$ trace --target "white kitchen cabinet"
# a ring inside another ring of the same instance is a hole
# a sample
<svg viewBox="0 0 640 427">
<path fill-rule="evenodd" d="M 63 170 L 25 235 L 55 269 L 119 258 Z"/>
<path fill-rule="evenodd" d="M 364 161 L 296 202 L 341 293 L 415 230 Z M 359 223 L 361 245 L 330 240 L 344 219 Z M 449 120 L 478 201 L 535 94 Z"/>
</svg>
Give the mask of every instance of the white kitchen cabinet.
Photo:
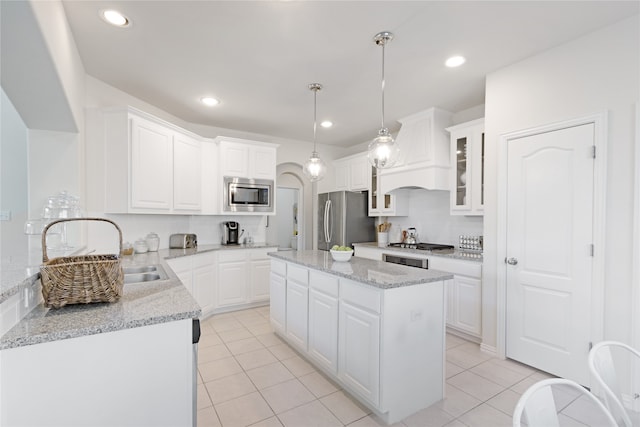
<svg viewBox="0 0 640 427">
<path fill-rule="evenodd" d="M 219 148 L 219 172 L 221 177 L 239 177 L 243 178 L 275 180 L 276 176 L 276 158 L 277 144 L 272 144 L 227 137 L 214 138 Z"/>
<path fill-rule="evenodd" d="M 271 324 L 274 330 L 282 335 L 285 335 L 286 325 L 286 263 L 284 262 L 272 259 L 271 262 L 270 285 L 270 314 Z"/>
<path fill-rule="evenodd" d="M 482 264 L 478 262 L 431 256 L 429 260 L 429 268 L 454 273 L 454 278 L 445 282 L 447 301 L 447 326 L 455 331 L 459 331 L 469 336 L 480 339 L 482 335 Z"/>
<path fill-rule="evenodd" d="M 308 336 L 309 356 L 313 358 L 329 372 L 337 375 L 338 357 L 338 297 L 339 281 L 337 277 L 311 270 L 310 274 Z"/>
<path fill-rule="evenodd" d="M 340 350 L 338 376 L 343 381 L 357 391 L 359 395 L 363 397 L 376 406 L 379 402 L 380 374 L 380 316 L 362 309 L 345 301 L 340 301 L 339 337 Z"/>
<path fill-rule="evenodd" d="M 308 279 L 308 269 L 299 266 L 290 264 L 287 265 L 286 296 L 286 336 L 295 347 L 306 352 L 308 347 Z"/>
<path fill-rule="evenodd" d="M 202 206 L 201 203 L 202 198 L 201 189 L 202 182 L 201 165 L 201 159 L 202 155 L 201 142 L 187 135 L 175 132 L 173 140 L 173 206 L 174 210 L 187 211 L 200 211 Z"/>
<path fill-rule="evenodd" d="M 450 214 L 455 215 L 484 215 L 484 118 L 473 121 L 447 128 L 450 133 L 450 150 L 452 169 L 451 167 Z"/>
<path fill-rule="evenodd" d="M 368 175 L 369 165 L 368 161 L 366 153 L 360 153 L 335 160 L 333 163 L 334 170 L 335 184 L 333 191 L 365 191 L 369 189 L 369 173 Z"/>
<path fill-rule="evenodd" d="M 270 261 L 266 252 L 259 251 L 261 252 L 250 252 L 250 260 L 249 267 L 250 271 L 249 288 L 249 302 L 269 301 L 270 283 Z"/>
<path fill-rule="evenodd" d="M 218 296 L 217 294 L 218 307 L 223 307 L 244 304 L 247 300 L 247 283 L 250 276 L 247 267 L 247 261 L 245 252 L 240 250 L 221 251 L 219 255 L 218 274 Z"/>
<path fill-rule="evenodd" d="M 407 191 L 403 189 L 394 191 L 393 195 L 392 193 L 383 194 L 380 189 L 382 177 L 376 167 L 368 165 L 368 177 L 370 184 L 368 195 L 368 216 L 407 216 L 409 209 L 409 195 Z"/>
<path fill-rule="evenodd" d="M 393 167 L 384 169 L 380 172 L 381 178 L 379 189 L 383 195 L 396 189 L 406 187 L 420 187 L 433 190 L 449 190 L 449 168 L 450 164 L 449 147 L 449 136 L 445 128 L 451 124 L 451 113 L 436 108 L 432 108 L 399 120 L 402 125 L 396 139 L 400 150 L 399 160 Z"/>
<path fill-rule="evenodd" d="M 104 127 L 105 197 L 105 213 L 136 213 L 187 214 L 200 213 L 201 205 L 200 141 L 197 136 L 145 113 L 131 108 L 120 108 L 103 110 Z"/>
<path fill-rule="evenodd" d="M 178 277 L 194 298 L 202 310 L 202 316 L 205 317 L 213 312 L 216 306 L 215 296 L 215 291 L 217 287 L 216 262 L 216 252 L 207 252 L 190 256 L 170 259 L 166 261 L 173 271 Z"/>
</svg>

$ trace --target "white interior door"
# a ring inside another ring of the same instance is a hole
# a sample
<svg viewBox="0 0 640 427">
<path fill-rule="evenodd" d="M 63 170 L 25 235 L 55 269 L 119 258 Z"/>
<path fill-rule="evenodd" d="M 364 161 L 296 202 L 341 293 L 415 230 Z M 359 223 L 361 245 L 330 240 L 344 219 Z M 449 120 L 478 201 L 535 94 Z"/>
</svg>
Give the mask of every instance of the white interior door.
<svg viewBox="0 0 640 427">
<path fill-rule="evenodd" d="M 508 146 L 506 268 L 506 356 L 550 373 L 588 385 L 589 379 L 586 361 L 589 349 L 592 282 L 592 270 L 594 163 L 592 148 L 594 144 L 594 124 L 590 123 L 511 140 Z"/>
</svg>

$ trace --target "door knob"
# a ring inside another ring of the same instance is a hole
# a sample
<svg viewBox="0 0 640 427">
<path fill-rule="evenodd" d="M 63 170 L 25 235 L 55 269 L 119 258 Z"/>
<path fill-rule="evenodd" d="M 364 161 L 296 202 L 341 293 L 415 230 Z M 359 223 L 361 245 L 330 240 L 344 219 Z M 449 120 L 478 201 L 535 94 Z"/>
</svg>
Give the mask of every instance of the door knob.
<svg viewBox="0 0 640 427">
<path fill-rule="evenodd" d="M 519 259 L 511 257 L 513 258 L 505 258 L 505 262 L 510 265 L 516 265 L 518 262 L 518 260 Z"/>
</svg>

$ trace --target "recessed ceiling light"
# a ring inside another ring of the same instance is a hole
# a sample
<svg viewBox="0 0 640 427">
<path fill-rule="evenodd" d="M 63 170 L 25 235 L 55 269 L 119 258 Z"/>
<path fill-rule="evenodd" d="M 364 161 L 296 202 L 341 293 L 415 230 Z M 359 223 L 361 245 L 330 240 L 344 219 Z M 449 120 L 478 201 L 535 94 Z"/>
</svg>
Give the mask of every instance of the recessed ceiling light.
<svg viewBox="0 0 640 427">
<path fill-rule="evenodd" d="M 212 97 L 203 97 L 200 99 L 202 103 L 208 106 L 215 106 L 219 104 L 221 102 L 217 99 Z"/>
<path fill-rule="evenodd" d="M 320 123 L 321 127 L 325 128 L 329 128 L 333 126 L 333 123 L 330 121 L 326 120 Z"/>
<path fill-rule="evenodd" d="M 104 20 L 112 25 L 120 27 L 128 27 L 131 23 L 129 19 L 118 11 L 109 9 L 111 10 L 103 10 L 99 13 Z"/>
<path fill-rule="evenodd" d="M 454 56 L 449 58 L 448 58 L 445 63 L 446 66 L 451 68 L 460 66 L 466 62 L 465 58 L 461 56 Z"/>
</svg>

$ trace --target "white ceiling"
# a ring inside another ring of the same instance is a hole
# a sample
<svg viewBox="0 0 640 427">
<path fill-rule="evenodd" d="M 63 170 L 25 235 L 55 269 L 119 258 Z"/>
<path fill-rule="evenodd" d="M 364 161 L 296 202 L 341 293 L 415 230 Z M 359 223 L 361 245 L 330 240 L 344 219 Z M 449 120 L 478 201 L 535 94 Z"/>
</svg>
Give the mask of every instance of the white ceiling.
<svg viewBox="0 0 640 427">
<path fill-rule="evenodd" d="M 484 103 L 484 79 L 488 73 L 640 12 L 638 1 L 371 1 L 90 1 L 64 0 L 63 4 L 87 73 L 105 82 L 189 122 L 306 141 L 312 140 L 313 94 L 306 88 L 310 82 L 321 82 L 325 87 L 318 95 L 318 119 L 331 119 L 335 124 L 331 130 L 319 129 L 318 143 L 351 146 L 374 137 L 380 125 L 381 50 L 371 39 L 379 31 L 386 30 L 395 33 L 395 39 L 386 47 L 386 126 L 397 130 L 397 119 L 433 106 L 456 112 Z M 133 20 L 133 25 L 125 30 L 109 26 L 99 18 L 99 9 L 116 8 Z M 453 54 L 465 55 L 467 63 L 458 69 L 447 69 L 442 63 Z M 223 102 L 215 108 L 204 107 L 197 100 L 206 94 L 217 96 Z"/>
</svg>

